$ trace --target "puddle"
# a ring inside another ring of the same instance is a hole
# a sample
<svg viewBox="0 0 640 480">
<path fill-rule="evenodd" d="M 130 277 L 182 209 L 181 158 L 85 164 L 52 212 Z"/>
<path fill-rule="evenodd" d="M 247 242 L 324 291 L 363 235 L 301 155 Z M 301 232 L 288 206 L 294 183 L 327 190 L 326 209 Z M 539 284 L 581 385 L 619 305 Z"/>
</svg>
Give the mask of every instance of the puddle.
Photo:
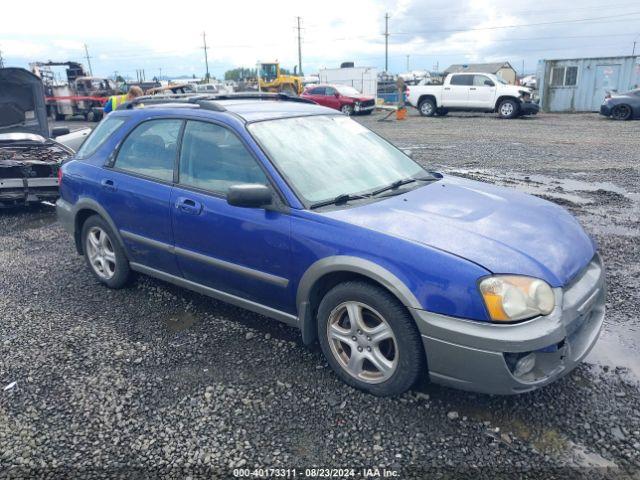
<svg viewBox="0 0 640 480">
<path fill-rule="evenodd" d="M 600 337 L 587 357 L 586 356 L 585 362 L 601 366 L 607 366 L 613 369 L 620 367 L 624 368 L 633 379 L 640 382 L 640 330 L 629 327 L 624 328 L 619 325 L 615 325 L 616 331 L 603 330 Z"/>
<path fill-rule="evenodd" d="M 198 320 L 193 313 L 185 311 L 172 314 L 164 318 L 163 317 L 163 322 L 168 328 L 170 331 L 177 332 L 185 330 L 192 326 Z"/>
</svg>

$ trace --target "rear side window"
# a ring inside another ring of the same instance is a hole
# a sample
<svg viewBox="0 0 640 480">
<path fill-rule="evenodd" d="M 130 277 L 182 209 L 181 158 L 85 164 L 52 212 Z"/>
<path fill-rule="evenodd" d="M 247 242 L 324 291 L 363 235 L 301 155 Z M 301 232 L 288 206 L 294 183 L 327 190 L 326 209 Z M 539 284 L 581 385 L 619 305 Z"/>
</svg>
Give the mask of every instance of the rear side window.
<svg viewBox="0 0 640 480">
<path fill-rule="evenodd" d="M 215 124 L 196 121 L 188 121 L 185 130 L 182 142 L 180 158 L 179 183 L 186 186 L 190 186 L 218 193 L 225 194 L 230 186 L 249 183 L 269 184 L 266 176 L 254 158 L 247 150 L 237 136 L 228 129 Z"/>
<path fill-rule="evenodd" d="M 110 116 L 100 122 L 90 135 L 84 142 L 76 154 L 76 158 L 85 158 L 90 156 L 125 122 L 125 118 L 112 117 Z"/>
<path fill-rule="evenodd" d="M 119 151 L 115 163 L 116 168 L 160 180 L 167 181 L 172 181 L 177 149 L 178 139 L 183 120 L 169 119 L 146 121 L 135 128 L 126 139 Z"/>
<path fill-rule="evenodd" d="M 325 93 L 325 88 L 323 87 L 319 87 L 315 88 L 312 88 L 314 89 L 310 90 L 309 94 L 314 95 L 324 95 Z"/>
<path fill-rule="evenodd" d="M 450 84 L 453 85 L 471 86 L 473 83 L 473 75 L 453 75 Z"/>
</svg>

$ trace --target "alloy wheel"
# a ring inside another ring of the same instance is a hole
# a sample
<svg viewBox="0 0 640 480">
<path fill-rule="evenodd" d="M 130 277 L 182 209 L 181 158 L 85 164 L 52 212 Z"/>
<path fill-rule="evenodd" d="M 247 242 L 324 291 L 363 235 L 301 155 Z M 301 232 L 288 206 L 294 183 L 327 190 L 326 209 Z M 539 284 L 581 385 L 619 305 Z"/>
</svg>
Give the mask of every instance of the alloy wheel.
<svg viewBox="0 0 640 480">
<path fill-rule="evenodd" d="M 630 117 L 631 110 L 630 109 L 627 105 L 617 105 L 613 110 L 612 115 L 614 119 L 619 120 L 625 120 Z"/>
<path fill-rule="evenodd" d="M 500 111 L 501 115 L 505 116 L 509 116 L 513 114 L 514 110 L 513 104 L 509 102 L 504 102 L 500 107 Z"/>
<path fill-rule="evenodd" d="M 93 226 L 89 231 L 86 238 L 85 250 L 89 260 L 90 265 L 98 276 L 106 280 L 110 279 L 115 275 L 116 265 L 116 256 L 112 242 L 107 233 L 101 227 Z"/>
<path fill-rule="evenodd" d="M 389 323 L 377 311 L 363 303 L 351 301 L 342 303 L 332 310 L 327 323 L 327 335 L 331 351 L 341 367 L 350 375 L 361 381 L 372 384 L 380 383 L 389 379 L 397 369 L 398 363 L 398 353 L 397 342 Z"/>
<path fill-rule="evenodd" d="M 426 101 L 425 100 L 420 106 L 421 113 L 426 116 L 430 116 L 433 111 L 433 106 L 430 102 Z"/>
<path fill-rule="evenodd" d="M 342 113 L 343 113 L 347 115 L 351 115 L 352 113 L 352 107 L 349 105 L 343 105 L 341 109 Z"/>
</svg>

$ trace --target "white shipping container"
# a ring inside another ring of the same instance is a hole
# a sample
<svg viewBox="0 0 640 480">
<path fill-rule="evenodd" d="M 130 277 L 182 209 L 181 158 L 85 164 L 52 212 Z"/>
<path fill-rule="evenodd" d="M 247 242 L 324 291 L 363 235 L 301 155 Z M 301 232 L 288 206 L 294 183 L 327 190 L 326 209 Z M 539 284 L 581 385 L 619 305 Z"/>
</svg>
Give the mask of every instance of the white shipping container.
<svg viewBox="0 0 640 480">
<path fill-rule="evenodd" d="M 320 83 L 337 84 L 351 86 L 363 94 L 377 97 L 377 69 L 373 67 L 355 67 L 353 68 L 344 68 L 322 69 L 319 72 L 319 79 Z"/>
</svg>

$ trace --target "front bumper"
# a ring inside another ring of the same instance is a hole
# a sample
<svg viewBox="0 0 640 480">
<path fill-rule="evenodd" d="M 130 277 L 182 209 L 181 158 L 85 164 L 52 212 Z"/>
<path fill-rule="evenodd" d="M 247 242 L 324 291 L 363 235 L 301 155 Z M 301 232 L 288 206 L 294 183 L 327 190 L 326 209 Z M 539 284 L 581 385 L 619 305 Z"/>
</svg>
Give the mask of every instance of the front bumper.
<svg viewBox="0 0 640 480">
<path fill-rule="evenodd" d="M 492 394 L 514 394 L 530 391 L 550 383 L 565 375 L 577 366 L 589 352 L 599 336 L 603 324 L 605 309 L 605 288 L 604 269 L 600 258 L 597 254 L 587 267 L 564 289 L 555 289 L 557 306 L 551 314 L 515 324 L 504 325 L 466 320 L 435 314 L 421 310 L 413 310 L 422 338 L 426 354 L 430 377 L 433 382 L 461 389 Z M 535 352 L 535 365 L 532 371 L 519 376 L 515 374 L 511 359 L 523 356 Z"/>
<path fill-rule="evenodd" d="M 538 104 L 531 101 L 522 101 L 520 105 L 520 114 L 523 115 L 534 115 L 538 113 L 540 109 L 540 107 Z"/>
<path fill-rule="evenodd" d="M 58 196 L 58 180 L 54 177 L 34 177 L 30 178 L 0 178 L 0 207 L 5 207 L 22 206 L 43 201 L 54 201 Z"/>
<path fill-rule="evenodd" d="M 354 108 L 354 112 L 359 113 L 371 111 L 375 109 L 375 104 L 371 104 L 373 105 L 356 105 Z"/>
</svg>

